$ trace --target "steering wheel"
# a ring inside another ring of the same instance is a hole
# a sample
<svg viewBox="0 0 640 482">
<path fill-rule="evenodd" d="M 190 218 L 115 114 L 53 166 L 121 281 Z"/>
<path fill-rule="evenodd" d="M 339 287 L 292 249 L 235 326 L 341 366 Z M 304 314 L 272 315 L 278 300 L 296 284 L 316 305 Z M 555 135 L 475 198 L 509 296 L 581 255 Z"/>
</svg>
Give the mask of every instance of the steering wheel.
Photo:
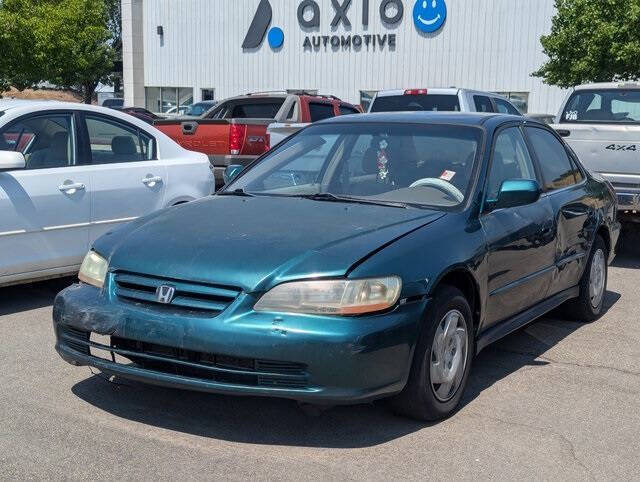
<svg viewBox="0 0 640 482">
<path fill-rule="evenodd" d="M 408 187 L 413 188 L 423 186 L 433 187 L 453 197 L 460 203 L 464 200 L 464 195 L 459 189 L 449 182 L 442 179 L 436 178 L 424 178 L 416 181 Z"/>
</svg>

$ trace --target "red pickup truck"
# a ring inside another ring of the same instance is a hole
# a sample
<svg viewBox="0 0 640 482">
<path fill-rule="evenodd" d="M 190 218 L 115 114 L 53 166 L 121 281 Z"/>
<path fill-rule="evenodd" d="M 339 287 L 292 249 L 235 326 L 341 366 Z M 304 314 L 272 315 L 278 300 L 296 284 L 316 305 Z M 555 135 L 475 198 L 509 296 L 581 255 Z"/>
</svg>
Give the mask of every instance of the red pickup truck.
<svg viewBox="0 0 640 482">
<path fill-rule="evenodd" d="M 208 154 L 216 180 L 216 189 L 224 184 L 222 174 L 227 166 L 233 164 L 247 165 L 270 148 L 270 143 L 267 133 L 268 125 L 275 122 L 304 123 L 313 122 L 340 115 L 358 113 L 362 112 L 361 108 L 344 102 L 333 96 L 303 94 L 271 93 L 258 93 L 231 98 L 222 102 L 199 118 L 156 120 L 153 125 L 187 149 Z"/>
</svg>

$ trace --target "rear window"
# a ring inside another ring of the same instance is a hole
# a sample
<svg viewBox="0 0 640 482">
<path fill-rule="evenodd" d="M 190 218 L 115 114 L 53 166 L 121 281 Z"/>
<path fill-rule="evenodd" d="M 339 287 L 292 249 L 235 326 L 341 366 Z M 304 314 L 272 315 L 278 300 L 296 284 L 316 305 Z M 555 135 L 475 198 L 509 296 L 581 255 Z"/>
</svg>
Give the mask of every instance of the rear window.
<svg viewBox="0 0 640 482">
<path fill-rule="evenodd" d="M 421 94 L 423 95 L 408 95 L 386 96 L 378 97 L 375 99 L 371 108 L 371 112 L 417 111 L 460 111 L 460 103 L 457 95 Z"/>
<path fill-rule="evenodd" d="M 474 100 L 475 107 L 477 112 L 485 112 L 489 113 L 494 111 L 493 105 L 489 97 L 485 96 L 475 95 Z"/>
<path fill-rule="evenodd" d="M 326 119 L 331 118 L 335 116 L 333 104 L 319 103 L 309 103 L 310 116 L 311 122 L 315 122 Z"/>
<path fill-rule="evenodd" d="M 640 90 L 626 89 L 606 89 L 602 90 L 592 90 L 576 91 L 570 98 L 562 114 L 562 121 L 572 123 L 624 123 L 631 124 L 640 123 Z"/>
<path fill-rule="evenodd" d="M 340 114 L 343 115 L 358 114 L 360 113 L 356 108 L 343 105 L 340 105 L 339 108 Z"/>
<path fill-rule="evenodd" d="M 284 97 L 279 99 L 251 99 L 227 102 L 212 111 L 208 118 L 215 119 L 274 119 L 285 101 Z"/>
</svg>

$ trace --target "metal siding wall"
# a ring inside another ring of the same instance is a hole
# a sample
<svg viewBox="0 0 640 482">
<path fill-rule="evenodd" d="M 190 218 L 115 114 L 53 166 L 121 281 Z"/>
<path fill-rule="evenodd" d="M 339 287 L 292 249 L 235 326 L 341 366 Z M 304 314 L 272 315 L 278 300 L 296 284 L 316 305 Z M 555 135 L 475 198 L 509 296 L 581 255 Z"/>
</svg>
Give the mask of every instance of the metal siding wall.
<svg viewBox="0 0 640 482">
<path fill-rule="evenodd" d="M 447 0 L 448 18 L 443 28 L 434 34 L 424 35 L 417 31 L 412 20 L 413 0 L 404 0 L 404 17 L 399 25 L 388 27 L 382 24 L 378 11 L 381 0 L 370 0 L 370 19 L 367 31 L 362 25 L 362 0 L 353 0 L 348 12 L 352 27 L 346 33 L 342 24 L 334 31 L 330 25 L 334 13 L 330 0 L 317 0 L 321 10 L 321 26 L 317 31 L 305 32 L 298 24 L 296 11 L 300 1 L 270 0 L 273 7 L 272 26 L 280 26 L 285 34 L 285 43 L 280 52 L 273 52 L 266 41 L 255 51 L 243 52 L 241 45 L 258 4 L 258 0 L 144 0 L 145 86 L 195 87 L 197 99 L 201 88 L 215 88 L 217 99 L 251 91 L 290 88 L 312 88 L 337 95 L 352 102 L 359 102 L 359 91 L 389 88 L 455 86 L 485 90 L 529 92 L 529 112 L 556 113 L 565 93 L 559 89 L 550 87 L 529 75 L 545 61 L 538 38 L 549 30 L 554 11 L 553 0 Z M 302 46 L 306 35 L 329 35 L 397 33 L 396 51 L 366 49 L 334 52 L 330 47 L 314 51 L 304 50 Z M 160 45 L 156 29 L 159 24 L 164 27 L 164 46 Z"/>
</svg>

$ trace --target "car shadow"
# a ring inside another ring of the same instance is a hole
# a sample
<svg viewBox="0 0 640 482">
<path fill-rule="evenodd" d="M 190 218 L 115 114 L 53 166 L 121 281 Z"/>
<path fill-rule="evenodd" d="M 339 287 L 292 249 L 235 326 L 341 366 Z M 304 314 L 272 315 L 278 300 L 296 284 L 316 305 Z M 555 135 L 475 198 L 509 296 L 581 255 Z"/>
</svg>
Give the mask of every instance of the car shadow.
<svg viewBox="0 0 640 482">
<path fill-rule="evenodd" d="M 75 279 L 71 277 L 57 279 L 34 283 L 17 285 L 0 288 L 0 316 L 15 314 L 40 308 L 52 305 L 56 295 L 62 290 L 73 283 Z"/>
<path fill-rule="evenodd" d="M 102 410 L 125 419 L 178 432 L 231 442 L 327 448 L 359 448 L 379 445 L 434 425 L 394 415 L 380 402 L 362 405 L 333 407 L 316 416 L 308 416 L 294 401 L 268 398 L 223 396 L 162 388 L 98 374 L 92 376 L 74 385 L 71 390 L 77 397 Z M 484 350 L 475 360 L 468 387 L 461 406 L 467 405 L 488 388 L 522 368 L 547 364 L 540 357 L 552 347 L 585 325 L 563 320 L 560 314 L 554 312 L 538 322 L 553 326 L 542 341 L 530 335 L 526 328 L 511 335 Z M 609 291 L 606 297 L 606 309 L 611 308 L 621 296 Z"/>
<path fill-rule="evenodd" d="M 545 359 L 544 354 L 575 332 L 587 326 L 583 323 L 567 319 L 561 308 L 551 312 L 544 317 L 525 328 L 521 329 L 485 348 L 475 359 L 473 371 L 470 376 L 466 392 L 461 404 L 461 408 L 470 403 L 484 391 L 499 381 L 524 368 L 548 365 L 552 362 Z M 619 293 L 607 290 L 604 302 L 604 315 L 616 304 L 621 297 Z M 536 325 L 543 325 L 542 329 L 535 331 Z"/>
</svg>

